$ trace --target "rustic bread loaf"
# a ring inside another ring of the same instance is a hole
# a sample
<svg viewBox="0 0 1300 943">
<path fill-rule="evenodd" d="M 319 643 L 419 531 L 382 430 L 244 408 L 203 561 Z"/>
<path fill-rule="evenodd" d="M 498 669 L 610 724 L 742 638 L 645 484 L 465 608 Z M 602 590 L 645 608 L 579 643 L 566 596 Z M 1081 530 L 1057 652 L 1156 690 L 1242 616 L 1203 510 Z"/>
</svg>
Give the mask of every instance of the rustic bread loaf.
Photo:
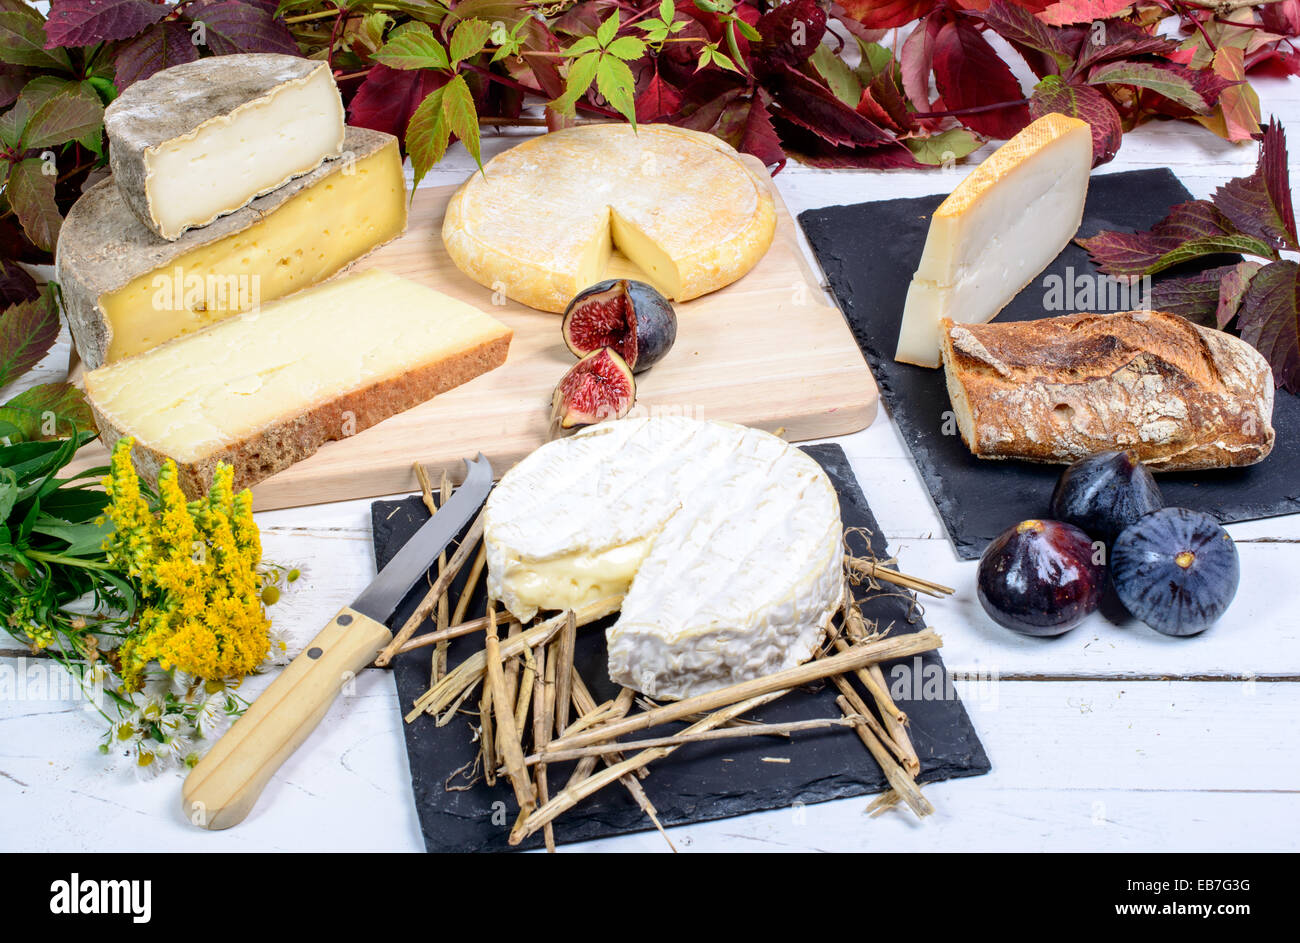
<svg viewBox="0 0 1300 943">
<path fill-rule="evenodd" d="M 1247 343 L 1221 331 L 1200 327 L 1180 317 L 1162 312 L 1135 311 L 1110 314 L 1078 314 L 1030 321 L 968 325 L 942 321 L 942 356 L 949 394 L 963 440 L 977 457 L 1068 463 L 1100 451 L 1130 447 L 1154 470 L 1186 470 L 1255 464 L 1268 456 L 1276 437 L 1271 422 L 1275 386 L 1267 361 Z"/>
</svg>

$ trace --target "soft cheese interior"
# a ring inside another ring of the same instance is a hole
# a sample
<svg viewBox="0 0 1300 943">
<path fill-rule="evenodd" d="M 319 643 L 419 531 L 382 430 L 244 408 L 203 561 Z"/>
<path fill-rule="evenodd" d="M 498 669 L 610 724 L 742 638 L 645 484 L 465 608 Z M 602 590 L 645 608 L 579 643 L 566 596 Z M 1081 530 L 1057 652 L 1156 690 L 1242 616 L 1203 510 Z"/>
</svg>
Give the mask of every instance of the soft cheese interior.
<svg viewBox="0 0 1300 943">
<path fill-rule="evenodd" d="M 955 190 L 933 215 L 923 254 L 907 295 L 895 359 L 929 368 L 940 365 L 940 318 L 947 317 L 959 323 L 987 323 L 1047 266 L 1074 236 L 1081 221 L 1092 159 L 1091 135 L 1087 124 L 1061 115 L 1050 115 L 1036 121 L 992 155 Z"/>
<path fill-rule="evenodd" d="M 86 374 L 86 391 L 93 406 L 112 428 L 181 463 L 193 463 L 278 421 L 306 415 L 313 407 L 435 364 L 446 362 L 510 333 L 501 323 L 467 304 L 413 282 L 379 270 L 370 270 L 312 288 L 124 361 L 112 363 Z"/>
<path fill-rule="evenodd" d="M 369 250 L 400 235 L 406 224 L 406 191 L 396 140 L 382 149 L 306 189 L 257 222 L 229 236 L 186 252 L 159 269 L 147 270 L 120 289 L 100 297 L 99 304 L 112 329 L 108 360 L 132 356 L 173 338 L 192 333 L 259 303 L 269 302 L 329 277 Z M 255 206 L 239 212 L 255 213 Z"/>
<path fill-rule="evenodd" d="M 163 235 L 172 239 L 188 227 L 203 225 L 316 166 L 324 159 L 339 155 L 344 141 L 344 112 L 339 93 L 328 68 L 319 68 L 302 80 L 285 83 L 265 97 L 246 104 L 227 115 L 211 119 L 186 135 L 155 145 L 145 153 L 147 201 Z"/>
<path fill-rule="evenodd" d="M 837 497 L 823 470 L 805 454 L 772 435 L 735 425 L 672 416 L 605 423 L 537 450 L 506 475 L 488 500 L 485 516 L 489 590 L 518 618 L 528 620 L 540 610 L 574 608 L 614 595 L 625 594 L 619 618 L 608 632 L 610 678 L 655 697 L 682 698 L 787 668 L 810 658 L 842 595 L 842 528 Z"/>
</svg>

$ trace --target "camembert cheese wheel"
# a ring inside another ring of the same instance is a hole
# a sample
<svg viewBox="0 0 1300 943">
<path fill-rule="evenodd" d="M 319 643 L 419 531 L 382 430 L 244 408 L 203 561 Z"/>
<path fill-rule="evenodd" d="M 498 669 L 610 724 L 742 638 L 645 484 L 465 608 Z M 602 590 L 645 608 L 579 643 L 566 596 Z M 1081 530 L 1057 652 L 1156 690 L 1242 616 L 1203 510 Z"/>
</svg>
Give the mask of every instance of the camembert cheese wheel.
<svg viewBox="0 0 1300 943">
<path fill-rule="evenodd" d="M 842 601 L 842 525 L 837 495 L 823 469 L 804 452 L 765 432 L 729 423 L 664 416 L 605 422 L 539 448 L 506 474 L 487 500 L 484 524 L 489 593 L 524 622 L 540 611 L 564 610 L 624 594 L 619 618 L 607 631 L 610 679 L 656 698 L 680 699 L 789 668 L 809 659 Z"/>
<path fill-rule="evenodd" d="M 614 247 L 628 257 L 662 293 L 676 301 L 688 300 L 726 286 L 747 273 L 770 247 L 775 229 L 775 210 L 767 179 L 750 168 L 736 151 L 715 136 L 664 125 L 599 124 L 566 129 L 528 140 L 497 156 L 460 188 L 449 202 L 442 234 L 449 255 L 461 270 L 480 284 L 534 308 L 561 313 L 576 293 L 603 278 Z"/>
</svg>

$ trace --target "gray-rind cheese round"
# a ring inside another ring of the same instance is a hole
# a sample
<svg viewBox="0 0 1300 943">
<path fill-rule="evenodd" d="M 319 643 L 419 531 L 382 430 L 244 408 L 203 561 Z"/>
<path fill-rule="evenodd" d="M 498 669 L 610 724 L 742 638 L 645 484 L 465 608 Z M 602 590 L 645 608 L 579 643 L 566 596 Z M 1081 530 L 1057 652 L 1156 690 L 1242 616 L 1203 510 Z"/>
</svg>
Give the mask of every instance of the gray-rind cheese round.
<svg viewBox="0 0 1300 943">
<path fill-rule="evenodd" d="M 680 699 L 789 668 L 810 658 L 843 599 L 842 526 L 837 496 L 823 469 L 807 455 L 773 435 L 734 424 L 677 417 L 651 417 L 604 423 L 538 449 L 503 477 L 486 504 L 485 533 L 489 593 L 522 621 L 540 610 L 570 609 L 625 591 L 620 616 L 607 633 L 610 679 L 657 698 Z"/>
</svg>

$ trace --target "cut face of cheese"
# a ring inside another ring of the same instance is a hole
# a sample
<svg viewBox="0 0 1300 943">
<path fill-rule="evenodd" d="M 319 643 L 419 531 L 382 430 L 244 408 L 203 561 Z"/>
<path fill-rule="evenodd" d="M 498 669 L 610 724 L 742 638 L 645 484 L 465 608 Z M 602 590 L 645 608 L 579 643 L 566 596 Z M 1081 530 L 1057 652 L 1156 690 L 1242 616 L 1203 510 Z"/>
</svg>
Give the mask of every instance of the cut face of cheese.
<svg viewBox="0 0 1300 943">
<path fill-rule="evenodd" d="M 127 204 L 146 227 L 167 240 L 177 239 L 187 228 L 205 225 L 342 153 L 345 131 L 342 101 L 327 63 L 285 55 L 243 54 L 202 59 L 169 68 L 131 86 L 104 112 L 114 176 Z"/>
<path fill-rule="evenodd" d="M 655 697 L 683 698 L 790 667 L 810 658 L 842 595 L 842 528 L 837 497 L 823 470 L 804 453 L 769 434 L 732 424 L 675 417 L 653 417 L 606 422 L 538 449 L 504 476 L 486 503 L 484 528 L 489 592 L 522 621 L 540 611 L 574 608 L 625 593 L 619 619 L 607 632 L 610 679 Z"/>
<path fill-rule="evenodd" d="M 562 130 L 526 141 L 497 156 L 462 186 L 449 203 L 443 229 L 444 245 L 460 269 L 480 284 L 540 310 L 561 312 L 576 293 L 605 277 L 613 248 L 622 253 L 665 295 L 680 302 L 726 286 L 748 272 L 770 246 L 775 228 L 775 210 L 766 179 L 749 168 L 732 148 L 714 136 L 663 125 L 600 124 Z"/>
<path fill-rule="evenodd" d="M 512 331 L 477 309 L 411 281 L 376 269 L 309 289 L 126 360 L 87 373 L 86 391 L 101 432 L 110 444 L 124 434 L 135 438 L 138 465 L 152 478 L 167 457 L 177 461 L 183 488 L 195 494 L 207 487 L 217 460 L 234 465 L 237 487 L 247 486 L 311 454 L 324 442 L 349 436 L 502 364 Z"/>
<path fill-rule="evenodd" d="M 347 156 L 329 162 L 232 214 L 170 243 L 151 235 L 127 210 L 111 179 L 89 190 L 72 209 L 61 232 L 56 261 L 65 305 L 80 356 L 91 367 L 133 356 L 179 336 L 195 332 L 235 314 L 328 279 L 371 251 L 402 234 L 406 223 L 406 190 L 396 138 L 376 132 L 349 128 Z"/>
<path fill-rule="evenodd" d="M 1091 133 L 1087 123 L 1055 112 L 1037 119 L 986 159 L 943 202 L 933 216 L 920 263 L 908 291 L 895 360 L 933 368 L 940 363 L 940 319 L 946 317 L 962 323 L 983 323 L 990 320 L 1056 257 L 1076 233 L 1082 217 L 1092 159 Z"/>
</svg>

